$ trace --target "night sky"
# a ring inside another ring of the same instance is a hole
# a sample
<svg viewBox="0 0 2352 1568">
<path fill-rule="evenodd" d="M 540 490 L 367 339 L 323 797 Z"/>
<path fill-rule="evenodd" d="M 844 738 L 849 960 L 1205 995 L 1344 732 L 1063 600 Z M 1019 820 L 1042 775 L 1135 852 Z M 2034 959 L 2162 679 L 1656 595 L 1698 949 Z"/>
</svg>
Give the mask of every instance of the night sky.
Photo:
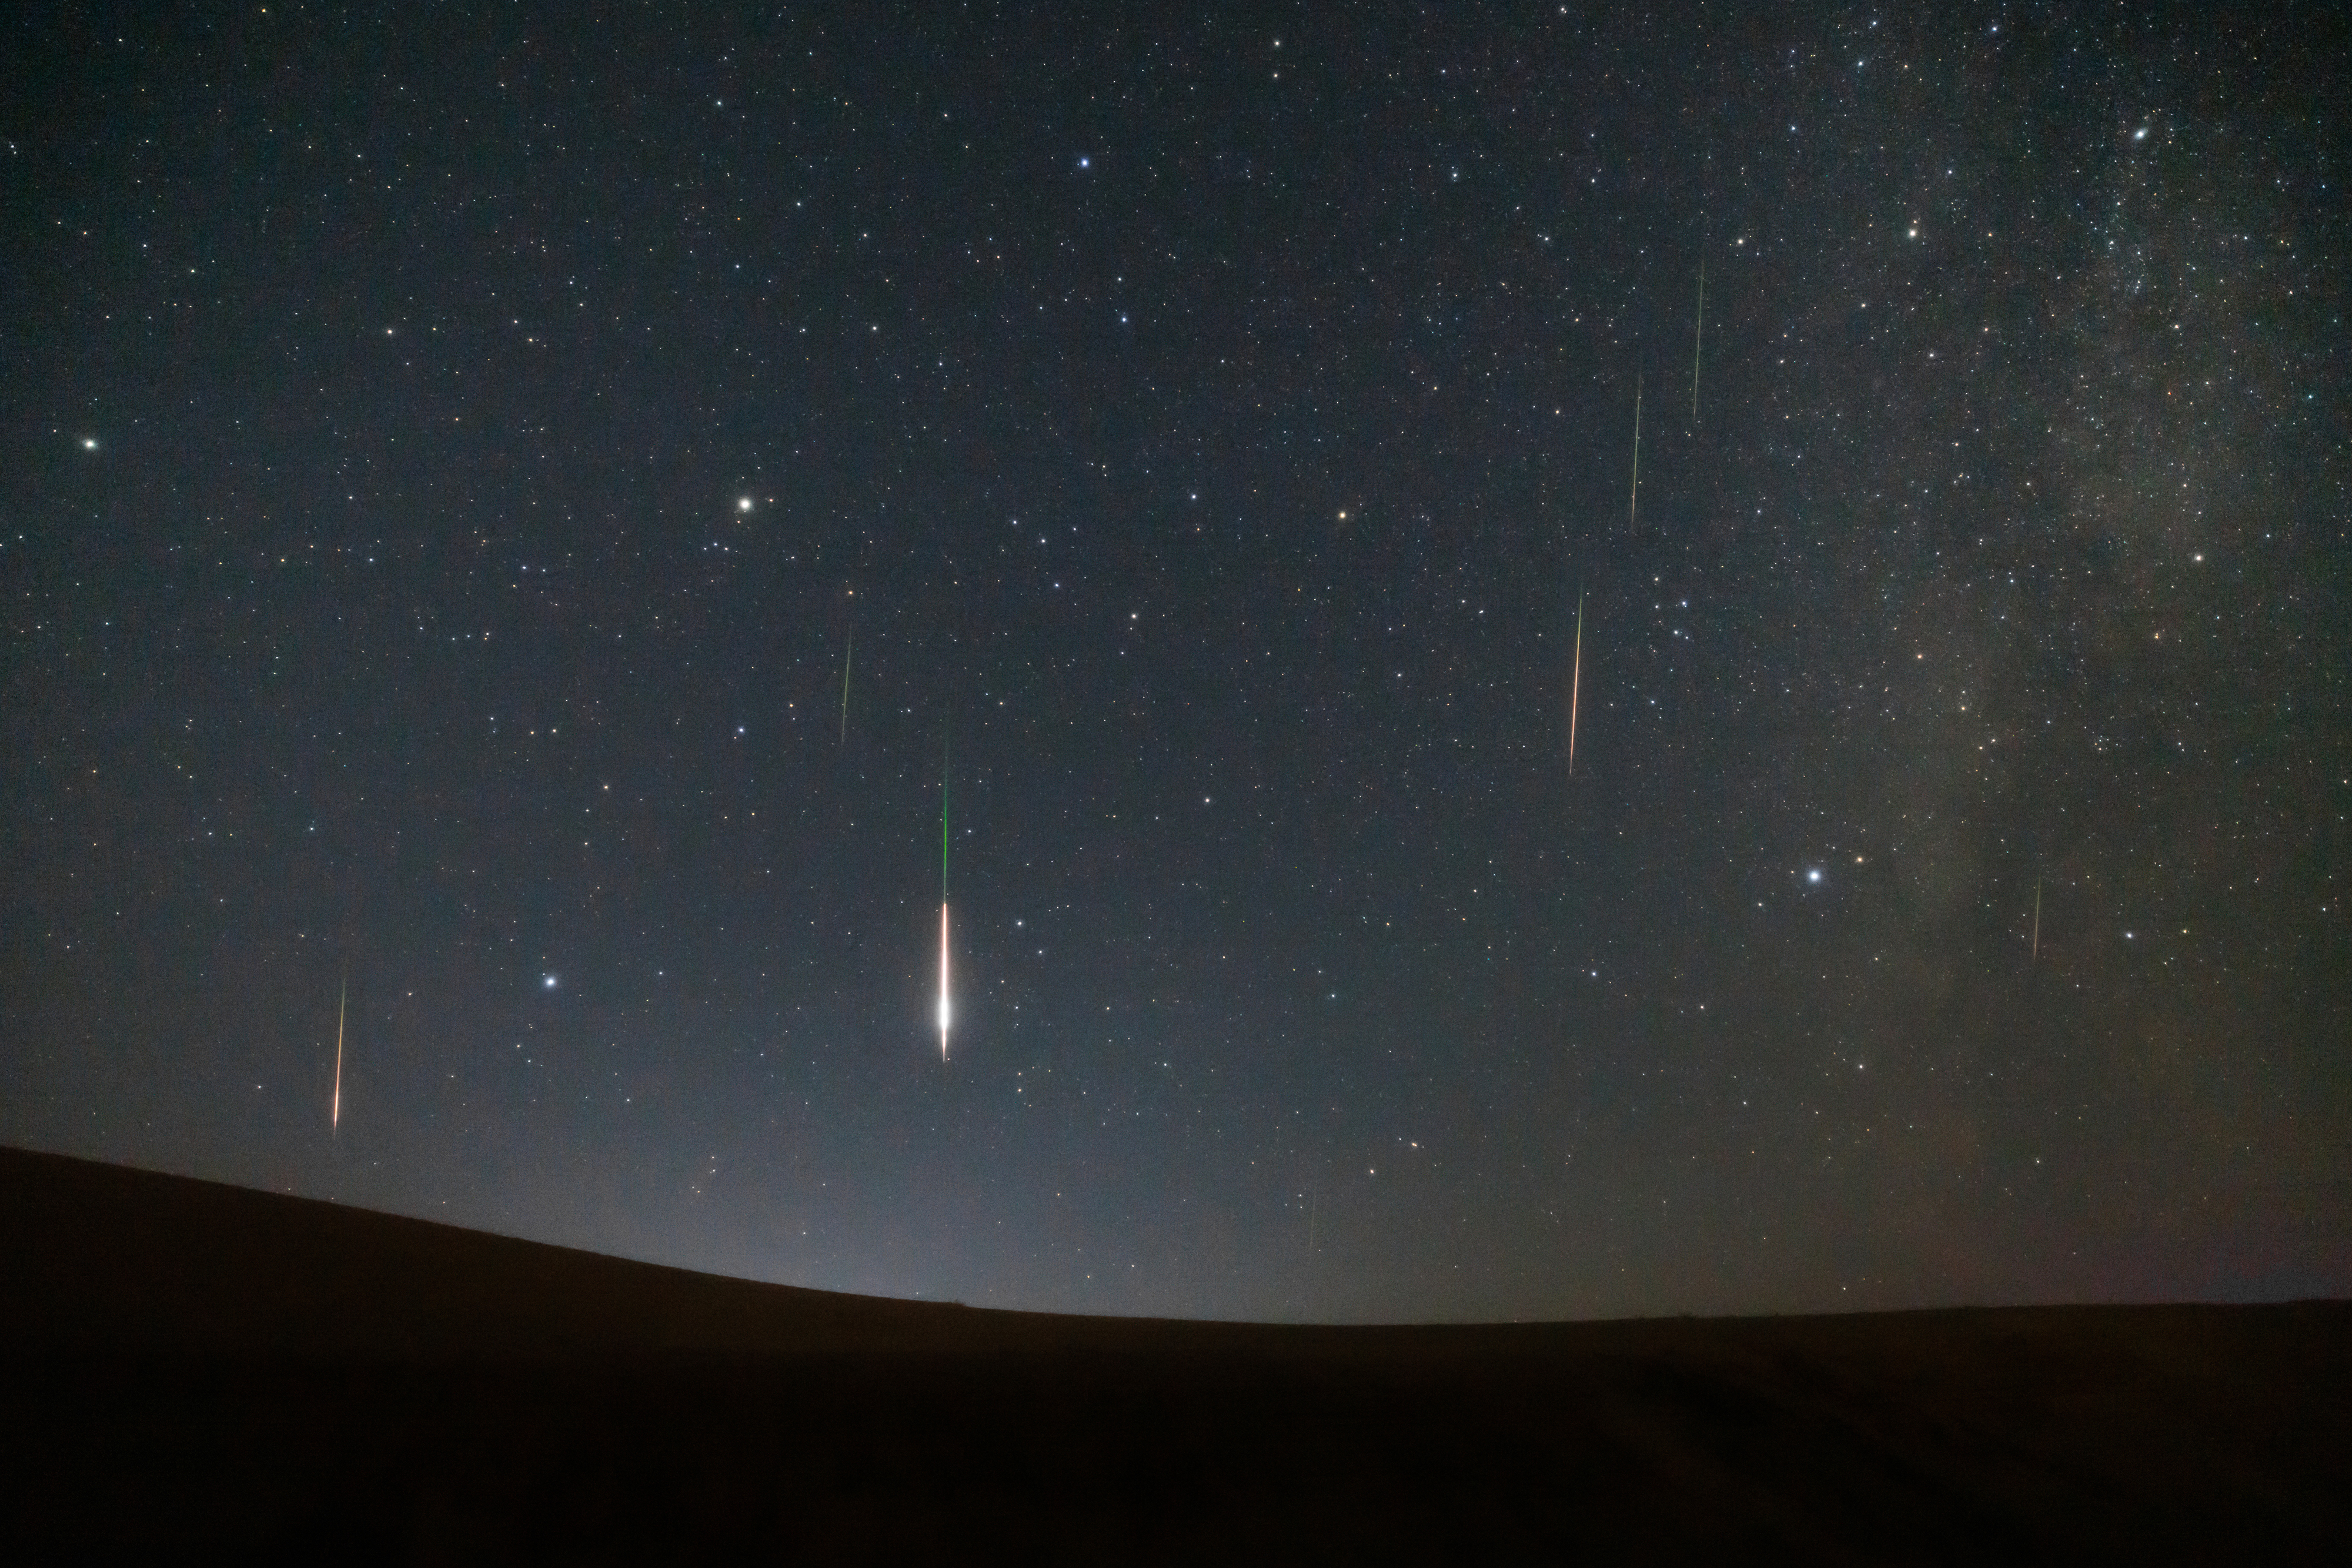
<svg viewBox="0 0 2352 1568">
<path fill-rule="evenodd" d="M 2326 5 L 2121 18 L 2122 8 L 1429 6 L 1273 10 L 296 5 L 31 7 L 8 27 L 0 246 L 0 1140 L 820 1288 L 1082 1312 L 1346 1320 L 1576 1317 L 2352 1291 L 2352 435 L 2347 435 L 2346 35 Z M 935 1019 L 944 777 L 955 1019 L 944 1064 Z M 340 990 L 348 980 L 341 1125 L 330 1128 Z"/>
</svg>

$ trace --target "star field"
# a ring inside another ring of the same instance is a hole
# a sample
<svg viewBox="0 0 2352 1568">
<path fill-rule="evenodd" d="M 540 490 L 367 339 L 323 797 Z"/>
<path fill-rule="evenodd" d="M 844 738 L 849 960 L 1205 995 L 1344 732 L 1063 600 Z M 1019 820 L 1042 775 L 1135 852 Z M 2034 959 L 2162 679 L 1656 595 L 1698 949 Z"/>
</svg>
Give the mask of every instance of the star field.
<svg viewBox="0 0 2352 1568">
<path fill-rule="evenodd" d="M 2126 18 L 2075 10 L 1517 6 L 1155 16 L 1063 8 L 851 13 L 305 7 L 14 22 L 0 258 L 0 1138 L 701 1268 L 823 1287 L 1095 1312 L 1337 1319 L 1503 1318 L 2340 1292 L 2352 1288 L 2352 961 L 2343 133 L 2320 10 Z M 956 985 L 949 1061 L 934 1018 L 943 747 Z M 340 1128 L 328 1126 L 339 986 L 351 999 Z"/>
</svg>

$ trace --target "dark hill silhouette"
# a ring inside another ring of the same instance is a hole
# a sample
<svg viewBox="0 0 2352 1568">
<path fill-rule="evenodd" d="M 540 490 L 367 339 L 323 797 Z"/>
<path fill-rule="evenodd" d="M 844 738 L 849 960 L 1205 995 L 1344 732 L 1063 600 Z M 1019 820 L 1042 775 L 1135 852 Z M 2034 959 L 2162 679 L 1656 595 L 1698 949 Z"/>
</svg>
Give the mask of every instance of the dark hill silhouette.
<svg viewBox="0 0 2352 1568">
<path fill-rule="evenodd" d="M 8 1379 L 0 1530 L 15 1562 L 228 1552 L 339 1561 L 964 1560 L 1157 1562 L 1804 1560 L 1813 1562 L 2319 1561 L 2352 1542 L 2352 1304 L 1974 1310 L 1809 1318 L 1428 1328 L 1313 1328 L 1075 1318 L 853 1297 L 700 1275 L 314 1202 L 47 1155 L 0 1149 L 0 1374 Z"/>
</svg>

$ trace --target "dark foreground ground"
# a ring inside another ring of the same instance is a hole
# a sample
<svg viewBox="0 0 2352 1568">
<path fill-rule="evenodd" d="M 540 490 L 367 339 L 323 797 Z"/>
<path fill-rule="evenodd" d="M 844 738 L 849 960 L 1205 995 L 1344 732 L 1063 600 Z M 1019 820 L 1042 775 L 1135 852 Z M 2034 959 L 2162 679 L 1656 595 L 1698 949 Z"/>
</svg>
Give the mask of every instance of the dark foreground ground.
<svg viewBox="0 0 2352 1568">
<path fill-rule="evenodd" d="M 2352 1304 L 1995 1310 L 1751 1321 L 1676 1321 L 1488 1328 L 1308 1329 L 1045 1317 L 832 1295 L 686 1273 L 283 1197 L 0 1149 L 0 1534 L 12 1562 L 292 1556 L 325 1561 L 1743 1562 L 2320 1562 L 2352 1551 Z"/>
</svg>

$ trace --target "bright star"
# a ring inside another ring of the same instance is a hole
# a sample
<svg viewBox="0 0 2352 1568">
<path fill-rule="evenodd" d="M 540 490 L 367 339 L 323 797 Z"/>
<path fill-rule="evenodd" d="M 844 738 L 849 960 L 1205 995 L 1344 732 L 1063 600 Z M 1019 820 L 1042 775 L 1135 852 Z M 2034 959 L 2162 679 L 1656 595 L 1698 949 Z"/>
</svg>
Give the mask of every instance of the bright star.
<svg viewBox="0 0 2352 1568">
<path fill-rule="evenodd" d="M 542 988 L 552 990 L 558 987 L 558 977 L 553 974 L 547 974 L 542 977 Z"/>
<path fill-rule="evenodd" d="M 99 441 L 94 437 L 83 437 L 80 444 L 85 451 L 96 451 L 99 446 Z"/>
<path fill-rule="evenodd" d="M 1818 869 L 1811 869 L 1806 873 L 1808 883 L 1818 883 L 1822 880 L 1822 873 Z"/>
<path fill-rule="evenodd" d="M 753 503 L 751 497 L 747 496 L 739 498 L 737 505 L 739 512 L 748 513 L 752 507 Z"/>
</svg>

